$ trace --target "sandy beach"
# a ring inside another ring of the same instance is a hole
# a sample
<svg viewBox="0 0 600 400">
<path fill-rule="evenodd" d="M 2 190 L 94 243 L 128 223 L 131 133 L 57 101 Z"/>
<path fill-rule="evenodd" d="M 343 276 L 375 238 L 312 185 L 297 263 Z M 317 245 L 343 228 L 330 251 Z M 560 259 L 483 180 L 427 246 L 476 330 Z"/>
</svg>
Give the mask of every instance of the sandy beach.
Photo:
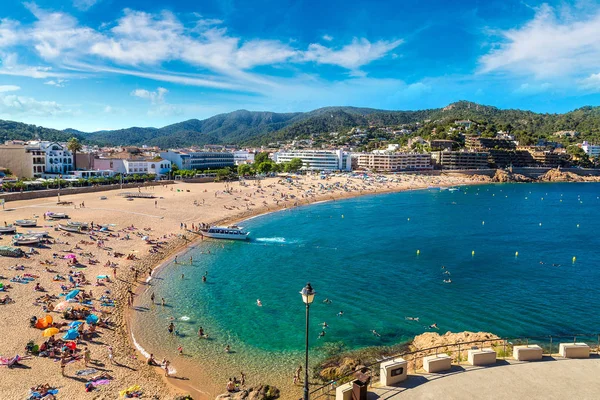
<svg viewBox="0 0 600 400">
<path fill-rule="evenodd" d="M 56 353 L 44 358 L 33 355 L 11 368 L 3 367 L 0 382 L 0 397 L 8 399 L 26 399 L 30 389 L 43 383 L 57 390 L 56 399 L 116 399 L 122 390 L 138 385 L 145 398 L 172 398 L 175 394 L 188 392 L 187 377 L 165 378 L 163 369 L 147 365 L 145 358 L 133 348 L 127 327 L 128 302 L 138 288 L 142 288 L 152 269 L 199 239 L 198 235 L 188 231 L 200 224 L 230 223 L 265 213 L 319 201 L 325 201 L 361 195 L 425 188 L 429 186 L 449 186 L 474 183 L 466 176 L 441 176 L 398 175 L 365 180 L 340 176 L 324 180 L 316 176 L 297 179 L 276 178 L 227 183 L 178 183 L 171 185 L 139 188 L 140 192 L 153 194 L 155 198 L 127 200 L 121 192 L 137 192 L 131 189 L 65 196 L 60 201 L 73 203 L 68 205 L 57 205 L 57 198 L 49 198 L 9 202 L 0 213 L 0 224 L 10 224 L 19 219 L 37 218 L 37 228 L 19 228 L 17 232 L 48 231 L 51 238 L 26 258 L 0 257 L 0 277 L 6 291 L 0 292 L 0 299 L 7 295 L 12 301 L 0 305 L 0 328 L 4 334 L 0 346 L 0 356 L 11 360 L 15 355 L 24 356 L 26 344 L 30 341 L 41 347 L 48 339 L 41 336 L 44 330 L 29 326 L 32 316 L 42 319 L 49 314 L 57 324 L 74 322 L 65 319 L 62 312 L 47 310 L 66 300 L 63 296 L 75 289 L 82 290 L 67 307 L 81 308 L 96 315 L 105 323 L 89 332 L 90 326 L 83 323 L 86 339 L 78 338 L 75 351 L 67 349 L 68 356 L 62 362 Z M 93 224 L 95 229 L 73 234 L 55 229 L 61 221 L 43 220 L 46 212 L 67 213 L 71 220 Z M 2 235 L 0 246 L 11 245 L 11 235 Z M 60 332 L 53 337 L 60 339 L 70 327 L 59 325 Z M 85 393 L 86 382 L 94 378 L 92 388 L 92 393 Z M 86 367 L 83 355 L 87 346 L 91 359 Z M 16 276 L 28 278 L 27 282 L 14 282 Z M 177 360 L 170 360 L 172 368 L 177 369 Z M 203 394 L 191 392 L 194 398 L 202 398 Z M 57 297 L 42 300 L 45 295 Z M 61 377 L 61 364 L 66 375 Z M 163 356 L 156 353 L 159 363 Z M 113 360 L 108 359 L 112 348 Z M 27 253 L 30 247 L 22 246 Z M 38 283 L 42 290 L 35 290 Z M 73 265 L 72 257 L 78 261 Z"/>
</svg>

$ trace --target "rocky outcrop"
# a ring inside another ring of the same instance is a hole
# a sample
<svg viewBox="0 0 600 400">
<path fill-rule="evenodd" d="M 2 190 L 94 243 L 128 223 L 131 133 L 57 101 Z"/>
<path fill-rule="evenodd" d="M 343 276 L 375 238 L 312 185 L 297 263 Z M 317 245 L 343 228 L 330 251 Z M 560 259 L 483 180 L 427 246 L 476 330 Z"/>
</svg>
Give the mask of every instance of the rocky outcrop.
<svg viewBox="0 0 600 400">
<path fill-rule="evenodd" d="M 561 171 L 560 169 L 552 169 L 547 172 L 539 177 L 539 181 L 546 182 L 580 182 L 587 180 L 583 177 L 574 173 L 570 172 Z"/>
<path fill-rule="evenodd" d="M 513 172 L 497 169 L 493 178 L 492 176 L 491 182 L 505 183 L 512 182 L 531 182 L 534 180 L 521 174 L 511 173 Z"/>
<path fill-rule="evenodd" d="M 428 355 L 444 353 L 451 354 L 455 361 L 459 356 L 461 360 L 466 360 L 467 352 L 471 347 L 476 346 L 481 347 L 498 346 L 503 343 L 498 336 L 485 332 L 472 332 L 467 331 L 458 333 L 447 332 L 443 335 L 433 332 L 427 332 L 415 337 L 410 346 L 411 351 L 418 352 L 409 358 L 413 361 L 409 365 L 410 370 L 418 370 L 422 368 L 422 358 Z M 479 343 L 475 343 L 461 346 L 460 356 L 458 353 L 458 348 L 455 344 L 462 343 L 476 342 L 477 341 L 486 341 Z M 440 346 L 437 350 L 424 350 Z"/>
<path fill-rule="evenodd" d="M 474 174 L 469 177 L 470 180 L 474 182 L 492 182 L 492 178 L 486 175 L 484 175 Z"/>
<path fill-rule="evenodd" d="M 280 398 L 280 390 L 274 386 L 264 385 L 258 385 L 247 389 L 243 389 L 237 392 L 229 393 L 222 394 L 216 397 L 216 400 L 272 400 Z"/>
</svg>

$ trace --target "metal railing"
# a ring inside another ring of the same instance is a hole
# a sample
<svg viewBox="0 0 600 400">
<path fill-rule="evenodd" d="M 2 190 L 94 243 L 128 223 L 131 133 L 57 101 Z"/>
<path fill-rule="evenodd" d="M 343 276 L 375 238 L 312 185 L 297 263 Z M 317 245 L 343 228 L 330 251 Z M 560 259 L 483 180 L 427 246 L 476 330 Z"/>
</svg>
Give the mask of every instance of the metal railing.
<svg viewBox="0 0 600 400">
<path fill-rule="evenodd" d="M 590 346 L 590 350 L 600 355 L 600 333 L 588 334 L 577 334 L 519 337 L 492 338 L 463 342 L 459 342 L 411 351 L 407 351 L 380 359 L 368 364 L 362 364 L 370 373 L 370 386 L 379 381 L 380 364 L 389 361 L 401 358 L 408 362 L 408 370 L 418 371 L 417 365 L 419 360 L 431 355 L 446 354 L 452 357 L 453 362 L 459 365 L 466 360 L 462 353 L 472 349 L 488 346 L 495 350 L 498 358 L 505 359 L 512 356 L 512 347 L 519 345 L 531 345 L 536 344 L 542 347 L 544 356 L 558 353 L 560 343 L 576 343 L 578 338 L 588 343 L 595 342 L 596 348 Z M 338 386 L 354 380 L 357 371 L 352 371 L 315 388 L 310 393 L 310 399 L 327 398 L 335 397 L 335 391 Z M 552 352 L 555 348 L 556 353 Z M 573 339 L 568 341 L 564 339 Z"/>
</svg>

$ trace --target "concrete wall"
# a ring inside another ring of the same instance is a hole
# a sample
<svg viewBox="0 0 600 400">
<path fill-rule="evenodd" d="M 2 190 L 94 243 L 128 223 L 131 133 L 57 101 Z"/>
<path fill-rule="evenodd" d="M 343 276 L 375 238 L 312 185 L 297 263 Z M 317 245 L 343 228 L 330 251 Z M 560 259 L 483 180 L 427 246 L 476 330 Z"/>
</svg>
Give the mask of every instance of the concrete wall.
<svg viewBox="0 0 600 400">
<path fill-rule="evenodd" d="M 0 199 L 5 199 L 6 202 L 41 198 L 54 197 L 58 196 L 58 189 L 50 189 L 46 190 L 39 190 L 27 192 L 20 192 L 0 194 Z M 99 192 L 120 189 L 119 183 L 114 185 L 107 185 L 84 187 L 61 188 L 60 192 L 61 196 L 76 194 Z M 173 181 L 162 181 L 156 182 L 139 183 L 133 183 L 123 184 L 123 188 L 137 188 L 140 186 L 144 187 L 151 186 L 157 186 L 167 184 L 173 184 Z"/>
</svg>

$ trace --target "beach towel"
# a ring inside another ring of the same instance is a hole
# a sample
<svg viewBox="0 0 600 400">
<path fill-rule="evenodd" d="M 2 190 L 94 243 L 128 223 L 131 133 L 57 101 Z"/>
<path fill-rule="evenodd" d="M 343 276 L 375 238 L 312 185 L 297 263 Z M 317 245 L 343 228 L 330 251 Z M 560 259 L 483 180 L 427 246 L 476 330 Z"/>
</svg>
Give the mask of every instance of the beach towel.
<svg viewBox="0 0 600 400">
<path fill-rule="evenodd" d="M 134 397 L 140 397 L 142 393 L 141 387 L 139 385 L 135 385 L 130 387 L 119 392 L 120 396 L 123 397 L 129 398 Z"/>
<path fill-rule="evenodd" d="M 85 376 L 93 374 L 98 372 L 99 371 L 93 368 L 89 368 L 91 369 L 87 369 L 76 371 L 75 375 L 78 376 Z"/>
<path fill-rule="evenodd" d="M 105 385 L 112 383 L 110 382 L 112 381 L 107 379 L 103 379 L 101 380 L 100 380 L 92 382 L 94 386 Z"/>
</svg>

